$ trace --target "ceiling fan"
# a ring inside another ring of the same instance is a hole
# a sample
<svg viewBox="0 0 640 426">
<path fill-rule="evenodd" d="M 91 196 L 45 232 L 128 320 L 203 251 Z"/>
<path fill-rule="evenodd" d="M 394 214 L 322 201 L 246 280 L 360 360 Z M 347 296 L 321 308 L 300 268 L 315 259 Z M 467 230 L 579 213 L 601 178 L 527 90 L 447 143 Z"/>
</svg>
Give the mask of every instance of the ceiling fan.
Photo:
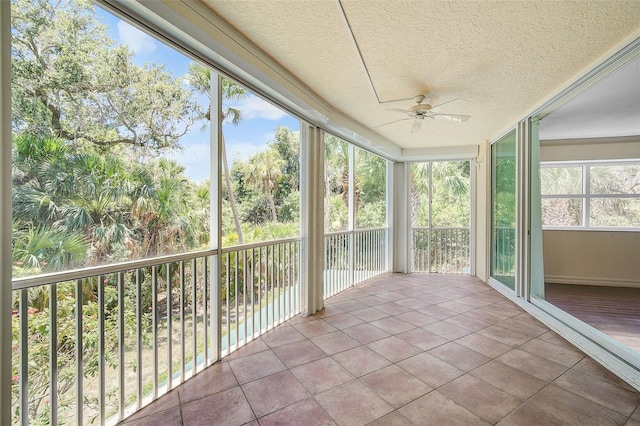
<svg viewBox="0 0 640 426">
<path fill-rule="evenodd" d="M 379 127 L 398 122 L 413 119 L 414 121 L 411 131 L 412 134 L 419 131 L 425 118 L 458 122 L 463 122 L 472 118 L 468 115 L 450 114 L 440 113 L 443 106 L 456 102 L 464 102 L 463 99 L 457 98 L 443 103 L 433 107 L 429 104 L 423 104 L 425 97 L 424 95 L 418 95 L 413 100 L 417 103 L 408 110 L 400 109 L 387 109 L 390 111 L 400 112 L 408 115 L 408 117 L 383 124 Z"/>
</svg>

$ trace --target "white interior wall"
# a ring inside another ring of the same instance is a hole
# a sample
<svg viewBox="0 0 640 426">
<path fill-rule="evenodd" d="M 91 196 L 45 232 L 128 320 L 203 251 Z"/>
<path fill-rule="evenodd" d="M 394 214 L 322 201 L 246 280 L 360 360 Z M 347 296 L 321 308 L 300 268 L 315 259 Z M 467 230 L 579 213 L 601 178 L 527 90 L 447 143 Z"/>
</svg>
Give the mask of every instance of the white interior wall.
<svg viewBox="0 0 640 426">
<path fill-rule="evenodd" d="M 640 135 L 628 137 L 612 138 L 582 139 L 564 140 L 541 141 L 541 161 L 579 161 L 602 160 L 640 159 Z"/>
<path fill-rule="evenodd" d="M 545 282 L 551 283 L 606 286 L 635 287 L 640 288 L 640 232 L 581 231 L 577 230 L 545 230 L 543 234 L 544 264 L 545 270 Z"/>
</svg>

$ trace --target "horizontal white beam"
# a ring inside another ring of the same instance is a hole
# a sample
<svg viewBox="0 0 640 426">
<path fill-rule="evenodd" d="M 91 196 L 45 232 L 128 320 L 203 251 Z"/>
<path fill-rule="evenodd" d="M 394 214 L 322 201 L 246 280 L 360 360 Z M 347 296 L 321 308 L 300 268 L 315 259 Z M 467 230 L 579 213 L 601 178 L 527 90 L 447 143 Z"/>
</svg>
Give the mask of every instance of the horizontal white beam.
<svg viewBox="0 0 640 426">
<path fill-rule="evenodd" d="M 402 161 L 410 162 L 423 161 L 465 160 L 475 159 L 478 155 L 479 151 L 479 145 L 469 145 L 467 146 L 433 147 L 426 148 L 402 149 Z"/>
</svg>

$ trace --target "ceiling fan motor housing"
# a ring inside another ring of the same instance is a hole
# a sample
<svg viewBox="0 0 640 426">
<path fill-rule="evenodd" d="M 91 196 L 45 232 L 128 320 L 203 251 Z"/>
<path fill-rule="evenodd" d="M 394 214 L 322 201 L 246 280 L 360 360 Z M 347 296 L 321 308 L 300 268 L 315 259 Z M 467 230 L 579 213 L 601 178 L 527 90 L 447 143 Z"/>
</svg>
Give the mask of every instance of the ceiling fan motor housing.
<svg viewBox="0 0 640 426">
<path fill-rule="evenodd" d="M 432 106 L 429 104 L 419 104 L 412 106 L 410 109 L 410 111 L 418 113 L 419 112 L 424 112 L 428 111 L 432 109 Z"/>
</svg>

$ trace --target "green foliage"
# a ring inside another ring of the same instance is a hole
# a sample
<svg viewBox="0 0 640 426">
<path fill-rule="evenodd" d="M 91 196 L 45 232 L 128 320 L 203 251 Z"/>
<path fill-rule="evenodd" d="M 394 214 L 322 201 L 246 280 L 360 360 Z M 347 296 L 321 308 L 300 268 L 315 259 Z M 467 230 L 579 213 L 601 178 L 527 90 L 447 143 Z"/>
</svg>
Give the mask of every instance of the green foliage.
<svg viewBox="0 0 640 426">
<path fill-rule="evenodd" d="M 13 0 L 12 5 L 12 93 L 13 128 L 19 133 L 32 134 L 42 137 L 51 136 L 102 147 L 126 145 L 139 150 L 153 150 L 177 146 L 178 141 L 202 115 L 202 111 L 187 89 L 160 64 L 135 65 L 132 60 L 133 54 L 126 46 L 118 45 L 108 36 L 107 27 L 98 20 L 90 2 L 82 0 L 57 1 L 45 0 Z"/>
<path fill-rule="evenodd" d="M 93 264 L 189 250 L 208 243 L 208 220 L 205 226 L 199 226 L 198 221 L 208 216 L 208 192 L 190 182 L 183 174 L 183 168 L 174 162 L 160 158 L 143 163 L 112 153 L 99 154 L 88 148 L 75 150 L 70 149 L 71 142 L 48 138 L 41 140 L 30 135 L 14 137 L 14 172 L 13 203 L 15 260 L 23 266 L 59 270 L 81 265 L 84 260 Z"/>
<path fill-rule="evenodd" d="M 348 225 L 349 162 L 348 143 L 331 135 L 325 135 L 325 167 L 324 172 L 325 202 L 324 206 L 325 224 L 325 232 L 329 232 L 342 230 L 346 230 Z"/>
<path fill-rule="evenodd" d="M 355 224 L 356 228 L 365 228 L 382 227 L 386 225 L 386 160 L 360 148 L 353 147 L 354 157 L 354 186 L 353 190 L 354 196 Z M 349 221 L 349 159 L 350 151 L 348 143 L 328 134 L 325 138 L 325 205 L 325 230 L 329 232 L 348 229 Z"/>
<path fill-rule="evenodd" d="M 412 227 L 428 227 L 430 218 L 432 227 L 468 227 L 470 223 L 470 170 L 468 161 L 448 161 L 444 162 L 420 163 L 412 163 L 411 197 L 412 209 Z M 430 175 L 432 182 L 429 186 Z"/>
<path fill-rule="evenodd" d="M 386 225 L 386 161 L 382 158 L 361 149 L 355 148 L 355 179 L 356 219 L 356 227 L 361 228 L 367 228 L 382 227 Z"/>
<path fill-rule="evenodd" d="M 299 133 L 284 127 L 277 127 L 273 140 L 268 143 L 266 149 L 257 153 L 245 160 L 236 160 L 231 167 L 231 179 L 234 197 L 237 207 L 239 217 L 243 224 L 250 224 L 255 227 L 270 223 L 297 223 L 299 216 Z M 228 206 L 231 211 L 228 191 L 224 191 L 223 207 Z M 230 224 L 225 226 L 225 232 L 230 231 L 231 220 L 224 221 L 224 212 L 222 222 Z M 285 237 L 295 236 L 299 234 L 297 229 Z M 255 241 L 248 234 L 247 241 Z"/>
<path fill-rule="evenodd" d="M 18 228 L 18 222 L 13 221 L 13 262 L 15 266 L 28 270 L 32 269 L 46 271 L 56 271 L 75 266 L 82 266 L 88 252 L 89 244 L 82 234 L 54 229 L 44 226 L 37 228 L 30 227 Z"/>
<path fill-rule="evenodd" d="M 553 167 L 546 166 L 541 168 L 540 172 L 542 199 L 542 216 L 544 225 L 559 226 L 572 226 L 640 228 L 640 200 L 634 195 L 640 193 L 640 165 L 635 162 L 619 162 L 615 164 L 592 163 L 576 164 L 569 166 L 561 165 Z M 589 217 L 584 220 L 582 215 L 588 205 Z M 585 181 L 589 177 L 588 186 Z M 589 187 L 589 193 L 584 192 Z M 555 197 L 544 197 L 550 195 Z"/>
<path fill-rule="evenodd" d="M 39 288 L 37 297 L 30 290 L 29 297 L 28 326 L 29 368 L 29 424 L 48 425 L 49 401 L 49 389 L 48 384 L 51 378 L 51 372 L 49 367 L 51 331 L 50 326 L 49 289 Z M 75 295 L 76 283 L 58 283 L 56 291 L 57 324 L 55 348 L 57 359 L 57 378 L 58 382 L 57 395 L 60 412 L 72 407 L 76 402 L 68 395 L 75 383 L 76 373 L 75 367 L 76 359 L 76 308 Z M 82 351 L 84 360 L 83 367 L 85 377 L 94 377 L 98 371 L 98 330 L 96 326 L 99 305 L 96 300 L 97 283 L 94 279 L 82 285 L 83 296 L 82 313 L 83 323 L 82 334 L 83 342 Z M 117 288 L 112 284 L 116 281 L 106 279 L 103 283 L 106 307 L 105 312 L 105 360 L 108 367 L 115 368 L 118 362 L 118 349 L 114 342 L 118 341 L 118 323 Z M 12 346 L 15 360 L 20 346 L 19 327 L 20 318 L 16 300 L 14 314 L 12 318 L 13 339 Z M 127 336 L 135 334 L 136 329 L 135 312 L 130 309 L 124 311 L 123 331 Z M 12 374 L 14 378 L 13 385 L 14 407 L 18 407 L 18 364 L 14 362 Z M 126 291 L 125 296 L 125 306 L 132 306 L 136 303 L 132 291 Z M 143 321 L 148 322 L 148 314 L 144 314 Z M 143 338 L 148 340 L 149 336 L 145 330 Z M 98 408 L 90 403 L 87 408 Z"/>
</svg>

